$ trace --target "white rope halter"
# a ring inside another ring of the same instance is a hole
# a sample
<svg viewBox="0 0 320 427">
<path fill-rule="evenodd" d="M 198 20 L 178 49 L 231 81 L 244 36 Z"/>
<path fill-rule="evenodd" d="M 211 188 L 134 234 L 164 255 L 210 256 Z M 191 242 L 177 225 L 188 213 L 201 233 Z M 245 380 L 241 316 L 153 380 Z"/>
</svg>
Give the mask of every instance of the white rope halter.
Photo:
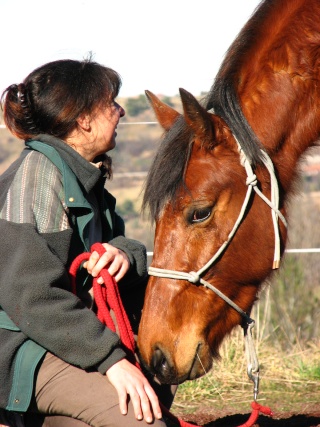
<svg viewBox="0 0 320 427">
<path fill-rule="evenodd" d="M 247 190 L 244 201 L 237 219 L 233 227 L 226 240 L 208 262 L 196 272 L 184 272 L 159 268 L 150 266 L 149 269 L 149 275 L 165 278 L 188 281 L 192 283 L 200 283 L 211 290 L 233 308 L 242 316 L 246 323 L 244 327 L 246 348 L 246 352 L 248 361 L 248 376 L 254 383 L 254 399 L 256 399 L 258 393 L 259 375 L 259 365 L 253 342 L 252 333 L 252 329 L 254 326 L 254 320 L 236 304 L 225 295 L 221 291 L 201 277 L 216 261 L 226 249 L 240 225 L 243 219 L 253 191 L 271 208 L 271 212 L 275 239 L 274 252 L 274 256 L 272 268 L 275 269 L 279 268 L 280 262 L 280 243 L 279 218 L 287 228 L 287 221 L 279 210 L 279 191 L 278 182 L 274 171 L 274 167 L 271 159 L 265 151 L 261 149 L 263 163 L 269 172 L 271 185 L 271 196 L 270 200 L 261 192 L 257 185 L 257 178 L 247 157 L 236 137 L 234 137 L 237 142 L 241 165 L 245 168 L 247 176 L 246 182 Z"/>
</svg>

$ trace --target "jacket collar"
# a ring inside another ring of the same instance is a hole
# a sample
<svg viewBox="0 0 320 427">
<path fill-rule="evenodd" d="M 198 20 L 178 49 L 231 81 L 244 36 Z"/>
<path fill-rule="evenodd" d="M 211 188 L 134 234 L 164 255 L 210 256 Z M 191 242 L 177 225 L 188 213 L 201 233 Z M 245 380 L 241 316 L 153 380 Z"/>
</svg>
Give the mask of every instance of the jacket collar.
<svg viewBox="0 0 320 427">
<path fill-rule="evenodd" d="M 33 140 L 42 142 L 55 149 L 61 157 L 66 163 L 70 168 L 86 191 L 89 193 L 100 179 L 102 178 L 103 174 L 101 170 L 85 159 L 80 155 L 72 148 L 63 141 L 57 138 L 50 135 L 42 134 L 34 138 Z"/>
</svg>

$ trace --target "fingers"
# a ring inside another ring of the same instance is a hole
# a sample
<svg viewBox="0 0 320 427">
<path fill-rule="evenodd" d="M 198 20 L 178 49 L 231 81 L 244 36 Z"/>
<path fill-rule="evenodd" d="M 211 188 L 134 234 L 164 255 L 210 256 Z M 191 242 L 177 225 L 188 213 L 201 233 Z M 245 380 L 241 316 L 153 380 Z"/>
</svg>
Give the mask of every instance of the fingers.
<svg viewBox="0 0 320 427">
<path fill-rule="evenodd" d="M 139 369 L 126 360 L 124 359 L 111 367 L 107 373 L 109 379 L 116 389 L 119 397 L 119 405 L 121 413 L 125 415 L 127 412 L 127 395 L 129 395 L 132 403 L 134 412 L 136 419 L 141 420 L 144 418 L 147 423 L 152 423 L 154 418 L 155 417 L 159 419 L 163 416 L 162 415 L 158 399 L 154 391 L 147 380 Z"/>
<path fill-rule="evenodd" d="M 130 263 L 128 259 L 125 260 L 127 261 L 122 262 L 120 267 L 116 274 L 113 274 L 110 270 L 113 265 L 111 265 L 109 269 L 108 268 L 109 274 L 115 278 L 116 282 L 119 282 L 124 276 L 129 269 L 130 267 Z"/>
<path fill-rule="evenodd" d="M 145 387 L 145 391 L 148 398 L 148 400 L 151 404 L 153 414 L 154 414 L 157 419 L 161 419 L 162 417 L 162 413 L 159 402 L 158 398 L 154 390 L 148 382 L 147 385 Z"/>
<path fill-rule="evenodd" d="M 132 388 L 128 388 L 128 393 L 130 397 L 132 403 L 135 416 L 138 420 L 144 419 L 148 423 L 152 423 L 154 418 L 155 417 L 159 419 L 162 417 L 161 410 L 158 401 L 158 399 L 153 390 L 147 382 L 147 384 L 143 383 L 142 385 L 139 384 Z M 148 386 L 152 389 L 152 394 L 148 389 L 148 394 L 147 391 Z M 151 401 L 152 398 L 153 404 Z"/>
<path fill-rule="evenodd" d="M 130 397 L 132 404 L 135 416 L 139 420 L 145 419 L 146 423 L 152 423 L 155 416 L 157 419 L 161 419 L 162 415 L 158 399 L 154 391 L 147 381 L 146 382 L 142 381 L 142 384 L 139 383 L 131 385 L 129 384 L 127 388 L 127 392 Z M 121 413 L 125 414 L 122 407 L 120 407 Z M 119 403 L 120 405 L 120 398 Z"/>
<path fill-rule="evenodd" d="M 150 408 L 148 400 L 144 398 L 144 397 L 141 389 L 139 393 L 138 388 L 132 387 L 128 387 L 128 393 L 130 397 L 133 407 L 134 412 L 136 419 L 141 420 L 144 418 L 149 423 L 151 423 L 153 419 L 153 416 L 150 410 Z"/>
<path fill-rule="evenodd" d="M 119 406 L 121 414 L 126 415 L 127 413 L 127 393 L 125 388 L 123 387 L 121 390 L 117 389 L 118 396 L 119 400 Z"/>
<path fill-rule="evenodd" d="M 97 277 L 104 268 L 107 268 L 110 275 L 114 277 L 117 282 L 122 279 L 130 267 L 130 263 L 128 258 L 126 254 L 121 250 L 116 248 L 111 245 L 105 243 L 103 245 L 107 251 L 100 256 L 96 251 L 92 252 L 88 261 L 83 265 L 93 277 Z M 99 283 L 102 284 L 103 283 L 103 279 L 99 277 Z"/>
</svg>

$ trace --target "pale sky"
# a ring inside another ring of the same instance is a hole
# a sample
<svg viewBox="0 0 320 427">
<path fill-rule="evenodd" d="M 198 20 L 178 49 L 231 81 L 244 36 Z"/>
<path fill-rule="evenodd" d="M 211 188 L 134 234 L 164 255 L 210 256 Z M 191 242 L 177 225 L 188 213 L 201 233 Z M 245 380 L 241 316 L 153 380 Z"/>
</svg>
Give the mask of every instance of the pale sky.
<svg viewBox="0 0 320 427">
<path fill-rule="evenodd" d="M 233 40 L 259 3 L 259 0 L 96 0 L 0 0 L 1 38 L 1 48 L 0 93 L 11 83 L 19 83 L 35 68 L 47 62 L 64 58 L 83 59 L 91 50 L 95 60 L 118 71 L 122 77 L 123 83 L 119 96 L 126 97 L 142 94 L 147 89 L 157 94 L 176 95 L 180 86 L 195 95 L 209 90 L 224 55 Z"/>
</svg>

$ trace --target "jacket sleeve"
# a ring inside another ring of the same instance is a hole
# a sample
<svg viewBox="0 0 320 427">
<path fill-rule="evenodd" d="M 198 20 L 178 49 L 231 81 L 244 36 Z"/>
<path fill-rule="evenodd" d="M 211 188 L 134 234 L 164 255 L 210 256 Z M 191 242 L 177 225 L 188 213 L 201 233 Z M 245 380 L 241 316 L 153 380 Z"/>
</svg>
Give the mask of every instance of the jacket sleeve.
<svg viewBox="0 0 320 427">
<path fill-rule="evenodd" d="M 146 250 L 145 246 L 141 243 L 133 239 L 129 239 L 123 236 L 117 236 L 109 242 L 112 245 L 126 253 L 129 259 L 130 263 L 130 268 L 123 279 L 119 282 L 119 286 L 125 286 L 126 288 L 130 288 L 140 284 L 145 284 L 147 277 L 147 261 Z"/>
</svg>

